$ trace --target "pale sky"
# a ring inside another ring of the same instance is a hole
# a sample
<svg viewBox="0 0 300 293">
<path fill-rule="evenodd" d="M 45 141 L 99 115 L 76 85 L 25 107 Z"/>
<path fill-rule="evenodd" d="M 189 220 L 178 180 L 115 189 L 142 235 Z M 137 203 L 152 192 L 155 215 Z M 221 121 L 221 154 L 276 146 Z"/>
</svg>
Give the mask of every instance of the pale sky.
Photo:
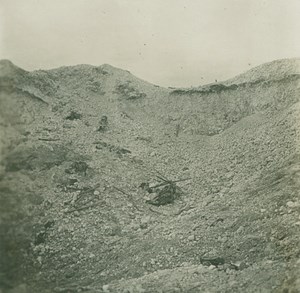
<svg viewBox="0 0 300 293">
<path fill-rule="evenodd" d="M 27 70 L 48 69 L 66 65 L 86 64 L 99 65 L 106 63 L 130 71 L 135 75 L 152 83 L 164 86 L 196 86 L 217 80 L 225 80 L 254 66 L 277 59 L 300 56 L 300 0 L 0 0 L 0 59 L 9 59 L 17 65 Z"/>
</svg>

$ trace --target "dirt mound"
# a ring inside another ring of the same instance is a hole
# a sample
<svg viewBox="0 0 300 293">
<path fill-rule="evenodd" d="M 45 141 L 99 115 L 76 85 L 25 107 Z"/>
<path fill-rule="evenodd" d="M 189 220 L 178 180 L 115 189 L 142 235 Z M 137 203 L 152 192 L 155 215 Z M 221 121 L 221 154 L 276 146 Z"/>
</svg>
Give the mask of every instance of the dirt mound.
<svg viewBox="0 0 300 293">
<path fill-rule="evenodd" d="M 293 59 L 285 59 L 277 60 L 267 63 L 263 64 L 233 78 L 226 81 L 226 84 L 238 84 L 246 82 L 253 82 L 261 80 L 269 81 L 274 80 L 282 79 L 291 76 L 300 74 L 300 60 L 298 57 Z"/>
<path fill-rule="evenodd" d="M 299 289 L 300 167 L 299 136 L 299 59 L 275 61 L 261 66 L 228 81 L 196 88 L 170 90 L 152 85 L 133 76 L 129 72 L 106 65 L 97 67 L 86 65 L 28 72 L 19 69 L 8 61 L 1 62 L 1 81 L 9 81 L 9 86 L 0 87 L 0 145 L 1 153 L 0 176 L 1 288 L 3 292 L 265 292 L 295 292 Z"/>
</svg>

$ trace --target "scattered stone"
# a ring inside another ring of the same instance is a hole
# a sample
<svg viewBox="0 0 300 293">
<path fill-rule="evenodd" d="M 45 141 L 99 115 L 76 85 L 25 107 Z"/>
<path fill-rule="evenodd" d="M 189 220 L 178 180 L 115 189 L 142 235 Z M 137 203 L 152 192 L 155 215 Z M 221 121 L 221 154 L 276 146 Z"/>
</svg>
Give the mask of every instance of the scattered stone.
<svg viewBox="0 0 300 293">
<path fill-rule="evenodd" d="M 42 264 L 42 258 L 43 257 L 39 256 L 38 255 L 37 260 L 39 263 L 40 264 Z"/>
<path fill-rule="evenodd" d="M 65 277 L 69 279 L 73 277 L 74 276 L 74 272 L 72 271 L 68 272 L 65 274 Z"/>
<path fill-rule="evenodd" d="M 139 187 L 149 193 L 153 193 L 153 190 L 150 186 L 149 182 L 145 182 L 141 183 Z"/>
<path fill-rule="evenodd" d="M 83 161 L 74 161 L 69 168 L 65 169 L 65 172 L 68 174 L 76 174 L 83 175 L 85 176 L 87 171 L 89 167 L 87 163 Z"/>
<path fill-rule="evenodd" d="M 103 284 L 102 289 L 104 293 L 108 293 L 109 291 L 109 285 L 104 285 Z"/>
<path fill-rule="evenodd" d="M 196 239 L 195 235 L 190 235 L 189 237 L 188 235 L 188 240 L 191 241 L 195 241 Z"/>
<path fill-rule="evenodd" d="M 42 232 L 37 233 L 34 241 L 34 245 L 38 245 L 44 243 L 45 241 L 46 235 L 46 231 L 40 231 Z"/>
<path fill-rule="evenodd" d="M 52 218 L 51 220 L 48 220 L 44 225 L 45 229 L 48 229 L 54 226 L 55 222 Z"/>
<path fill-rule="evenodd" d="M 222 257 L 201 257 L 200 260 L 201 264 L 208 266 L 212 265 L 216 266 L 225 264 L 225 259 Z"/>
<path fill-rule="evenodd" d="M 79 217 L 80 215 L 79 211 L 74 211 L 73 215 L 76 217 Z"/>
<path fill-rule="evenodd" d="M 241 261 L 241 262 L 230 263 L 230 268 L 236 270 L 242 270 L 246 268 L 247 266 L 245 262 Z"/>
<path fill-rule="evenodd" d="M 141 223 L 140 226 L 141 229 L 145 229 L 148 228 L 148 224 L 146 223 Z"/>
<path fill-rule="evenodd" d="M 95 190 L 94 192 L 95 193 L 93 194 L 97 196 L 101 194 L 100 193 L 98 190 Z"/>
<path fill-rule="evenodd" d="M 108 117 L 104 115 L 101 118 L 99 126 L 97 130 L 97 131 L 102 132 L 106 131 L 108 127 Z"/>
<path fill-rule="evenodd" d="M 75 111 L 71 111 L 71 113 L 65 118 L 68 120 L 77 120 L 82 118 L 82 115 L 79 113 Z"/>
<path fill-rule="evenodd" d="M 239 233 L 241 233 L 244 229 L 243 225 L 242 227 L 241 225 L 237 230 L 236 232 Z"/>
<path fill-rule="evenodd" d="M 298 202 L 288 201 L 286 205 L 288 206 L 286 207 L 293 208 L 300 206 L 299 205 L 299 203 Z"/>
<path fill-rule="evenodd" d="M 112 145 L 102 141 L 99 141 L 95 143 L 96 145 L 96 149 L 101 150 L 107 149 L 108 150 L 115 153 L 120 157 L 121 157 L 125 154 L 131 154 L 131 151 L 127 149 L 119 147 L 119 146 Z"/>
<path fill-rule="evenodd" d="M 141 218 L 141 223 L 149 223 L 150 219 L 151 219 L 150 216 L 145 216 Z"/>
<path fill-rule="evenodd" d="M 118 93 L 124 98 L 128 100 L 135 100 L 140 99 L 146 97 L 146 94 L 141 92 L 137 89 L 134 86 L 130 85 L 130 82 L 127 82 L 117 85 L 116 90 L 117 94 Z"/>
<path fill-rule="evenodd" d="M 227 172 L 229 173 L 225 174 L 225 177 L 228 179 L 230 179 L 234 177 L 234 173 L 232 172 Z"/>
</svg>

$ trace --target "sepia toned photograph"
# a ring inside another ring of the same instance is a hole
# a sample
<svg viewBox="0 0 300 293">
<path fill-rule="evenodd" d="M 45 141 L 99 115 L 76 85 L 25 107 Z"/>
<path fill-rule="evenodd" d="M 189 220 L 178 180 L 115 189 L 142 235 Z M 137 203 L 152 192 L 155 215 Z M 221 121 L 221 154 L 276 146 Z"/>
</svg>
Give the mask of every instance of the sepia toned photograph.
<svg viewBox="0 0 300 293">
<path fill-rule="evenodd" d="M 0 0 L 0 293 L 269 293 L 300 293 L 300 0 Z"/>
</svg>

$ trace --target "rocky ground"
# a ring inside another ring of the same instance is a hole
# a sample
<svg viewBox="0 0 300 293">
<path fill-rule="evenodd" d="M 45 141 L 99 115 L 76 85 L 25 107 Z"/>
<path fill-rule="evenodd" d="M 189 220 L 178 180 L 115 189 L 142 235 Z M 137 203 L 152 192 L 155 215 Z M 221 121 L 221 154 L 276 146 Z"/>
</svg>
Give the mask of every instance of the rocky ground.
<svg viewBox="0 0 300 293">
<path fill-rule="evenodd" d="M 299 99 L 300 59 L 286 59 L 264 64 L 228 81 L 187 89 L 168 89 L 147 83 L 122 70 L 106 65 L 98 66 L 82 65 L 30 72 L 25 71 L 6 60 L 0 61 L 0 150 L 1 154 L 0 177 L 0 292 L 18 293 L 29 292 L 288 292 L 299 292 L 300 288 L 300 143 L 300 104 Z"/>
</svg>

